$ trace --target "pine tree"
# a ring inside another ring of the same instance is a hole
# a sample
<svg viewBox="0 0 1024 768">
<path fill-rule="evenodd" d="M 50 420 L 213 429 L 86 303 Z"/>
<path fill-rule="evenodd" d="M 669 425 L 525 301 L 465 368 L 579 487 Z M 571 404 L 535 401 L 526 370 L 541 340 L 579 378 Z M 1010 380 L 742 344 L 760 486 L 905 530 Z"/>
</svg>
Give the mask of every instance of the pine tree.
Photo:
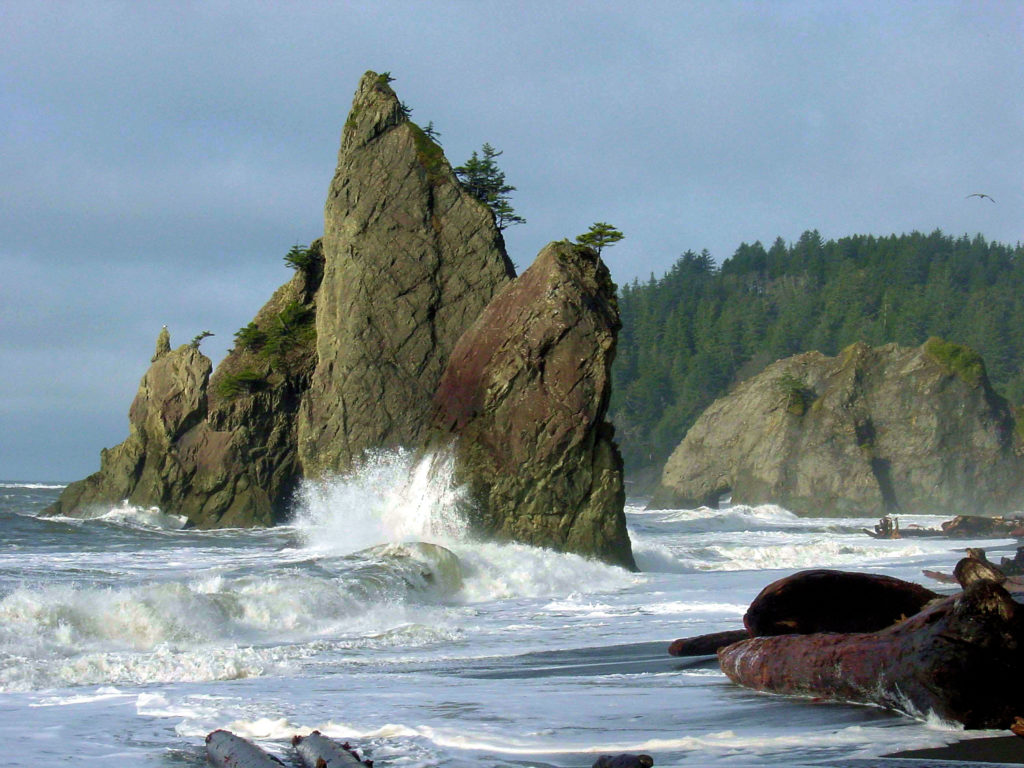
<svg viewBox="0 0 1024 768">
<path fill-rule="evenodd" d="M 516 214 L 509 201 L 509 194 L 517 188 L 506 183 L 505 175 L 494 160 L 503 153 L 488 143 L 484 143 L 479 154 L 475 151 L 464 165 L 455 168 L 454 172 L 467 191 L 474 197 L 487 205 L 494 213 L 497 227 L 501 231 L 511 225 L 526 223 L 524 218 Z"/>
<path fill-rule="evenodd" d="M 593 248 L 599 256 L 604 248 L 613 245 L 625 237 L 622 232 L 616 229 L 606 222 L 595 222 L 586 233 L 577 236 L 576 241 L 578 244 Z"/>
</svg>

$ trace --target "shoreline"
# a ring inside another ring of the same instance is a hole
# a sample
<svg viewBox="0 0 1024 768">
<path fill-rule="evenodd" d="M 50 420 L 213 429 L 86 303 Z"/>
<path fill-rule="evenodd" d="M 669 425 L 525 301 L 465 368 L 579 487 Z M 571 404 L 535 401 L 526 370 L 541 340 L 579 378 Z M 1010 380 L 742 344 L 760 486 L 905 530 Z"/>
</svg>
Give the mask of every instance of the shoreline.
<svg viewBox="0 0 1024 768">
<path fill-rule="evenodd" d="M 1024 738 L 1013 735 L 985 737 L 973 739 L 962 739 L 946 746 L 901 751 L 885 755 L 888 758 L 931 759 L 935 760 L 982 763 L 1024 764 Z"/>
</svg>

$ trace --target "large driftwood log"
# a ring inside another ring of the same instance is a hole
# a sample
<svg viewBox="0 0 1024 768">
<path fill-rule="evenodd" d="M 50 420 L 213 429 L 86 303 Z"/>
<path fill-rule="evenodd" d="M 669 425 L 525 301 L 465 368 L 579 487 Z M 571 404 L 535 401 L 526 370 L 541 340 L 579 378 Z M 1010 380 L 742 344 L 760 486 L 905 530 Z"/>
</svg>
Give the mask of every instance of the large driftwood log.
<svg viewBox="0 0 1024 768">
<path fill-rule="evenodd" d="M 283 763 L 251 742 L 225 730 L 216 730 L 206 736 L 206 747 L 209 761 L 218 768 L 283 768 Z"/>
<path fill-rule="evenodd" d="M 308 736 L 293 736 L 292 743 L 298 754 L 303 765 L 307 768 L 361 768 L 365 765 L 372 767 L 373 761 L 361 761 L 358 755 L 347 742 L 342 746 L 323 735 L 318 731 L 312 731 Z"/>
<path fill-rule="evenodd" d="M 966 728 L 1008 728 L 1024 710 L 1024 657 L 1021 646 L 1024 641 L 1024 612 L 1001 586 L 988 580 L 969 583 L 962 594 L 932 603 L 917 615 L 873 633 L 792 635 L 757 637 L 719 650 L 720 667 L 736 683 L 762 691 L 884 706 L 918 717 L 932 712 L 945 719 L 961 722 Z"/>
<path fill-rule="evenodd" d="M 750 633 L 745 630 L 732 630 L 708 634 L 689 638 L 677 639 L 670 645 L 668 651 L 671 656 L 690 656 L 713 655 L 721 648 L 751 637 Z"/>
<path fill-rule="evenodd" d="M 882 575 L 820 569 L 802 571 L 769 584 L 754 599 L 744 617 L 744 623 L 752 637 L 791 634 L 809 634 L 819 632 L 873 632 L 889 626 L 903 618 L 917 613 L 930 601 L 937 598 L 938 594 L 917 584 Z"/>
<path fill-rule="evenodd" d="M 592 768 L 651 768 L 654 764 L 653 758 L 650 755 L 642 754 L 637 755 L 625 753 L 617 755 L 602 755 L 593 763 Z"/>
<path fill-rule="evenodd" d="M 754 599 L 744 617 L 745 630 L 729 631 L 676 640 L 669 646 L 669 655 L 690 656 L 716 653 L 719 649 L 749 637 L 822 632 L 874 632 L 918 612 L 931 600 L 938 598 L 938 594 L 919 585 L 887 576 L 819 569 L 802 571 L 769 584 Z"/>
</svg>

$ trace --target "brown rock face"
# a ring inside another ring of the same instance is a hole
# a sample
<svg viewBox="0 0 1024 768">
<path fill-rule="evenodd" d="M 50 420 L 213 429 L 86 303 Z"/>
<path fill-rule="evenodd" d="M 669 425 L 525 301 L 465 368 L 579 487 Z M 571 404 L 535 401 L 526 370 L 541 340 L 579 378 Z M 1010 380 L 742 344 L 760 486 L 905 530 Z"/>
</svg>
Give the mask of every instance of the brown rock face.
<svg viewBox="0 0 1024 768">
<path fill-rule="evenodd" d="M 170 352 L 167 329 L 161 331 L 152 365 L 143 378 L 130 411 L 130 435 L 124 443 L 102 453 L 100 471 L 67 487 L 49 513 L 72 514 L 94 505 L 110 506 L 124 499 L 143 507 L 158 506 L 162 511 L 187 516 L 191 525 L 202 527 L 269 525 L 284 519 L 291 493 L 300 475 L 296 447 L 296 416 L 302 392 L 308 385 L 315 359 L 312 318 L 319 276 L 317 262 L 310 271 L 300 273 L 279 289 L 250 325 L 252 342 L 235 346 L 210 379 L 211 362 L 190 344 Z M 319 243 L 312 244 L 311 253 L 319 255 Z"/>
<path fill-rule="evenodd" d="M 212 365 L 195 347 L 184 345 L 170 352 L 165 328 L 161 333 L 153 363 L 141 380 L 138 392 L 130 408 L 130 435 L 122 444 L 101 453 L 101 470 L 83 480 L 70 484 L 49 511 L 58 514 L 67 513 L 98 503 L 115 503 L 123 499 L 147 506 L 158 505 L 180 493 L 187 479 L 181 469 L 174 448 L 181 439 L 196 428 L 206 416 L 206 391 Z"/>
<path fill-rule="evenodd" d="M 563 241 L 546 246 L 532 266 L 496 297 L 456 345 L 435 396 L 435 450 L 453 442 L 457 480 L 469 485 L 472 507 L 467 513 L 474 530 L 489 538 L 518 541 L 597 557 L 626 567 L 635 568 L 625 526 L 622 464 L 611 426 L 605 420 L 610 393 L 610 374 L 619 322 L 614 287 L 606 268 L 593 251 Z"/>
<path fill-rule="evenodd" d="M 299 433 L 300 459 L 307 475 L 348 470 L 367 449 L 419 445 L 431 414 L 431 399 L 454 344 L 514 272 L 489 209 L 462 189 L 439 147 L 404 115 L 400 102 L 384 78 L 370 71 L 361 79 L 343 135 L 336 171 L 325 208 L 325 275 L 318 300 L 317 349 L 319 360 L 301 414 Z"/>
<path fill-rule="evenodd" d="M 1013 447 L 1014 421 L 1007 404 L 992 391 L 979 359 L 970 368 L 958 366 L 957 359 L 970 359 L 969 350 L 933 340 L 919 348 L 905 348 L 892 344 L 873 349 L 856 343 L 833 359 L 813 352 L 779 361 L 711 405 L 699 418 L 667 463 L 651 507 L 688 507 L 715 503 L 721 494 L 731 493 L 733 503 L 777 503 L 799 514 L 869 516 L 897 513 L 959 514 L 966 511 L 989 515 L 1007 513 L 1024 505 L 1021 464 Z"/>
</svg>

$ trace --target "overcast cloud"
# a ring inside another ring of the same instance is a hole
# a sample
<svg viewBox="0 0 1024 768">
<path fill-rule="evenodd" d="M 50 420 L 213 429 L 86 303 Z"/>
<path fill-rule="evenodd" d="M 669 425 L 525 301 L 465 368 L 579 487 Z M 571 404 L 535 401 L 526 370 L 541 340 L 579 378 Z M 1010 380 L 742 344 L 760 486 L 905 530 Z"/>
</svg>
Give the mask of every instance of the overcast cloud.
<svg viewBox="0 0 1024 768">
<path fill-rule="evenodd" d="M 1021 240 L 1024 139 L 1024 4 L 1017 2 L 589 2 L 97 3 L 0 0 L 0 479 L 74 480 L 98 468 L 99 450 L 125 439 L 128 407 L 164 322 L 178 345 L 206 328 L 217 334 L 202 347 L 216 362 L 273 290 L 290 276 L 280 259 L 292 244 L 317 238 L 341 131 L 358 79 L 366 69 L 392 72 L 396 91 L 421 125 L 433 120 L 454 165 L 486 141 L 503 150 L 502 167 L 518 190 L 512 202 L 529 223 L 505 232 L 510 256 L 523 269 L 547 241 L 578 235 L 597 219 L 612 222 L 628 236 L 605 255 L 618 282 L 662 274 L 684 250 L 707 248 L 720 262 L 743 241 L 792 239 L 815 227 L 826 237 L 939 229 L 1013 243 Z M 998 203 L 964 196 L 989 193 Z"/>
</svg>

